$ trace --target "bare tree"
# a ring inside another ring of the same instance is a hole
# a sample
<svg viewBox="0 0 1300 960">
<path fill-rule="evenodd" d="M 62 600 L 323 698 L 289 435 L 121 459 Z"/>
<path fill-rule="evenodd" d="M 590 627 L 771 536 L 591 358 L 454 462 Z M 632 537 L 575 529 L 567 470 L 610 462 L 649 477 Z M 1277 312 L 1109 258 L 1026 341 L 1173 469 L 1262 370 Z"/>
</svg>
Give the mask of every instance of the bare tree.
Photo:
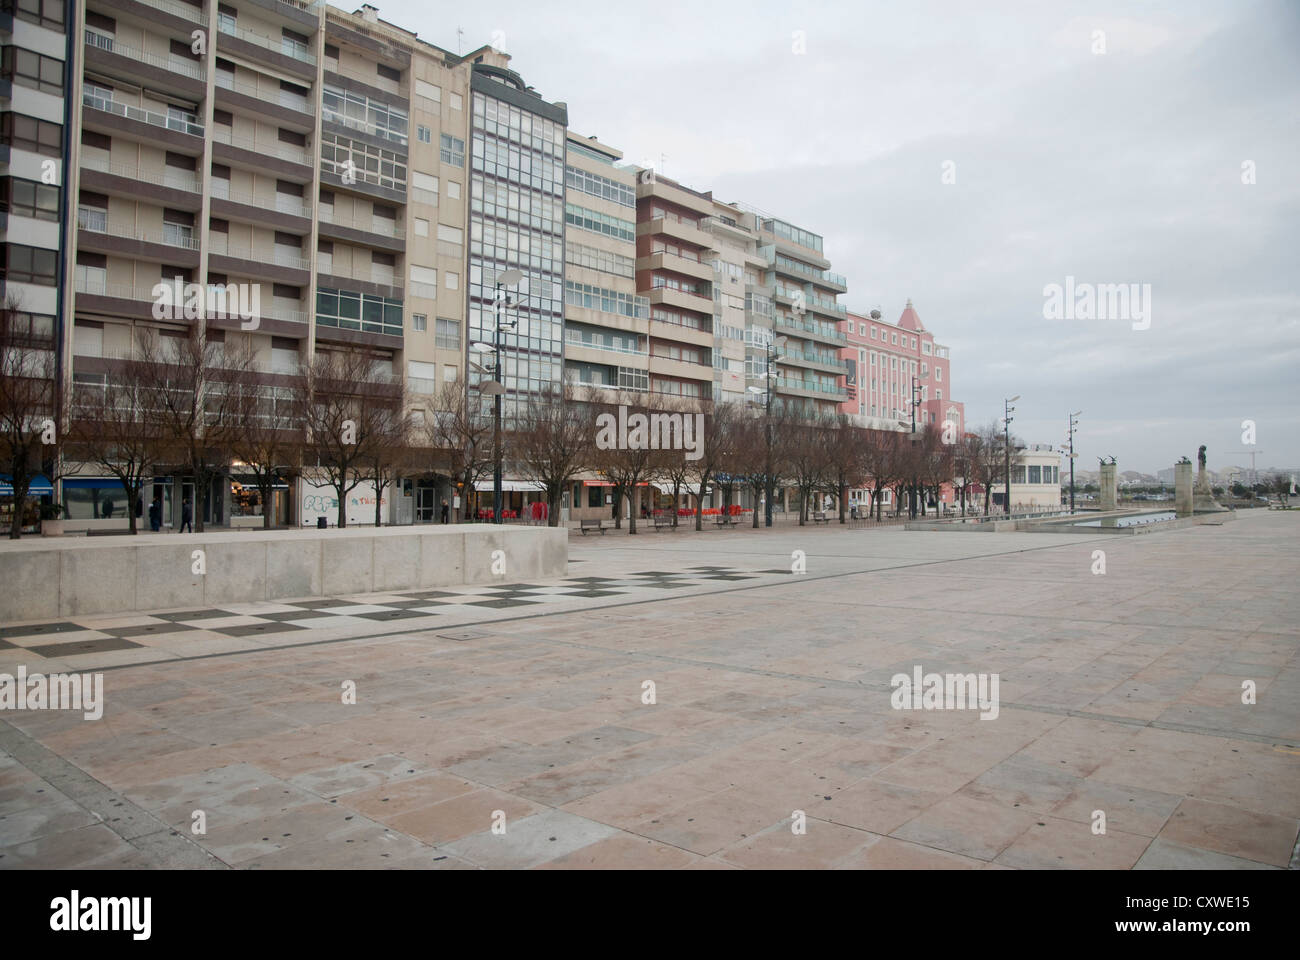
<svg viewBox="0 0 1300 960">
<path fill-rule="evenodd" d="M 129 355 L 114 360 L 106 374 L 104 384 L 76 383 L 70 402 L 68 448 L 70 457 L 93 465 L 118 479 L 131 506 L 141 499 L 143 486 L 174 448 L 162 417 L 154 405 L 156 374 L 150 368 L 151 361 Z M 133 508 L 127 510 L 128 528 L 133 536 L 137 531 L 137 518 Z"/>
<path fill-rule="evenodd" d="M 692 478 L 698 482 L 696 504 L 695 529 L 702 530 L 702 498 L 711 481 L 715 481 L 719 471 L 725 468 L 729 470 L 736 457 L 736 450 L 740 435 L 740 424 L 744 411 L 731 402 L 712 403 L 703 416 L 704 429 L 699 438 L 700 445 L 699 458 L 693 462 L 688 461 Z M 718 484 L 719 489 L 727 491 L 720 508 L 725 513 L 730 505 L 731 474 L 727 473 L 727 485 Z"/>
<path fill-rule="evenodd" d="M 369 351 L 355 347 L 319 353 L 301 372 L 296 391 L 309 399 L 303 406 L 309 456 L 337 494 L 337 526 L 346 527 L 346 496 L 362 482 L 365 462 L 372 454 L 372 446 L 380 441 L 380 429 L 395 411 L 402 411 L 402 386 L 393 376 L 385 371 Z"/>
<path fill-rule="evenodd" d="M 549 508 L 548 526 L 558 526 L 562 495 L 575 476 L 590 465 L 594 448 L 595 420 L 591 407 L 574 399 L 569 387 L 554 386 L 550 391 L 531 401 L 521 411 L 510 431 L 510 446 L 514 467 L 523 477 L 540 485 L 544 490 Z"/>
<path fill-rule="evenodd" d="M 649 418 L 660 406 L 651 396 L 649 404 L 632 412 L 647 417 L 647 430 L 642 440 L 633 447 L 630 439 L 633 432 L 629 427 L 629 443 L 626 447 L 616 444 L 603 448 L 594 444 L 591 454 L 591 466 L 601 471 L 606 478 L 614 484 L 613 490 L 616 528 L 621 528 L 623 501 L 625 494 L 629 500 L 628 529 L 630 536 L 637 533 L 640 485 L 662 468 L 660 450 L 650 448 Z M 625 399 L 621 395 L 614 403 L 594 404 L 589 408 L 596 419 L 592 424 L 597 426 L 602 415 L 618 420 L 618 408 Z M 602 432 L 597 428 L 597 437 Z"/>
<path fill-rule="evenodd" d="M 285 383 L 281 376 L 262 374 L 250 365 L 232 380 L 229 387 L 233 394 L 233 428 L 231 438 L 231 452 L 255 478 L 263 508 L 263 528 L 273 527 L 272 500 L 274 487 L 295 467 L 301 464 L 304 435 L 303 410 L 306 398 L 297 392 L 300 379 Z"/>
<path fill-rule="evenodd" d="M 941 497 L 943 484 L 950 482 L 954 475 L 954 445 L 944 443 L 941 430 L 936 424 L 931 423 L 926 425 L 922 432 L 918 451 L 919 457 L 918 476 L 921 483 L 922 495 L 921 500 L 922 516 L 925 516 L 926 493 L 933 493 L 936 509 L 936 516 L 941 515 Z"/>
<path fill-rule="evenodd" d="M 493 423 L 491 415 L 485 415 L 476 399 L 470 397 L 464 385 L 459 383 L 444 383 L 436 396 L 437 411 L 426 422 L 425 431 L 431 445 L 452 479 L 465 493 L 466 499 L 461 509 L 468 515 L 468 496 L 480 480 L 493 474 Z"/>
<path fill-rule="evenodd" d="M 382 525 L 383 491 L 392 486 L 400 474 L 413 464 L 415 459 L 410 441 L 413 432 L 409 414 L 405 409 L 404 393 L 400 379 L 396 385 L 398 394 L 392 403 L 370 405 L 365 413 L 369 420 L 364 431 L 366 442 L 356 469 L 360 480 L 372 482 L 375 489 L 374 523 L 377 528 Z"/>
<path fill-rule="evenodd" d="M 173 449 L 176 462 L 194 477 L 195 497 L 193 520 L 195 532 L 204 531 L 204 508 L 212 482 L 233 459 L 233 443 L 238 433 L 241 390 L 236 386 L 252 369 L 254 355 L 246 337 L 232 335 L 228 344 L 225 330 L 206 330 L 201 321 L 182 331 L 156 331 L 147 327 L 136 332 L 137 349 L 141 362 L 137 370 L 150 414 L 159 420 L 165 439 Z M 127 511 L 133 515 L 135 500 L 130 500 Z"/>
<path fill-rule="evenodd" d="M 59 460 L 58 456 L 61 437 L 57 405 L 57 374 L 52 330 L 44 330 L 37 319 L 17 309 L 17 301 L 10 295 L 0 307 L 0 469 L 7 473 L 12 490 L 14 508 L 9 533 L 11 539 L 20 539 L 26 505 L 32 481 L 43 472 L 53 482 Z"/>
<path fill-rule="evenodd" d="M 828 451 L 827 475 L 838 501 L 838 519 L 842 525 L 846 519 L 846 504 L 849 488 L 858 486 L 866 476 L 869 438 L 866 430 L 856 427 L 846 415 L 837 415 L 831 423 L 833 435 Z"/>
<path fill-rule="evenodd" d="M 877 523 L 882 520 L 883 492 L 892 486 L 896 479 L 899 466 L 899 439 L 901 435 L 894 431 L 873 431 L 871 439 L 867 444 L 864 454 L 865 483 L 870 492 L 871 502 L 868 511 L 869 517 L 874 510 Z"/>
</svg>

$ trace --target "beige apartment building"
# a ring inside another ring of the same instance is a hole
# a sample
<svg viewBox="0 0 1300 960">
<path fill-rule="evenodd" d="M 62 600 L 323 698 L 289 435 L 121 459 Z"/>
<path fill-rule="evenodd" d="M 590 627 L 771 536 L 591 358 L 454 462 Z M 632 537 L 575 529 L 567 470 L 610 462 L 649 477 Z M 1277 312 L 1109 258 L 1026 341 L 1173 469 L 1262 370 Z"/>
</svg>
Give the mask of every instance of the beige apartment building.
<svg viewBox="0 0 1300 960">
<path fill-rule="evenodd" d="M 379 372 L 405 381 L 417 421 L 429 410 L 440 384 L 464 381 L 471 76 L 477 68 L 503 66 L 509 57 L 484 46 L 461 58 L 381 19 L 370 5 L 353 13 L 299 0 L 89 0 L 77 8 L 76 89 L 69 90 L 72 151 L 67 168 L 78 217 L 69 227 L 65 343 L 67 388 L 90 389 L 112 375 L 114 361 L 129 355 L 140 326 L 175 335 L 186 328 L 185 319 L 157 318 L 155 288 L 162 281 L 257 294 L 255 316 L 208 316 L 208 326 L 216 339 L 251 341 L 270 396 L 279 397 L 290 375 L 316 354 L 346 345 L 368 349 Z M 259 523 L 265 509 L 281 522 L 311 522 L 330 491 L 307 482 L 261 505 L 238 475 L 237 465 L 210 496 L 209 524 Z M 433 519 L 437 492 L 414 477 L 389 493 L 386 514 L 394 523 Z M 83 474 L 64 485 L 72 520 L 102 526 L 97 505 L 114 495 L 111 484 Z M 159 480 L 168 524 L 190 489 Z M 373 517 L 373 491 L 355 491 L 357 519 Z"/>
</svg>

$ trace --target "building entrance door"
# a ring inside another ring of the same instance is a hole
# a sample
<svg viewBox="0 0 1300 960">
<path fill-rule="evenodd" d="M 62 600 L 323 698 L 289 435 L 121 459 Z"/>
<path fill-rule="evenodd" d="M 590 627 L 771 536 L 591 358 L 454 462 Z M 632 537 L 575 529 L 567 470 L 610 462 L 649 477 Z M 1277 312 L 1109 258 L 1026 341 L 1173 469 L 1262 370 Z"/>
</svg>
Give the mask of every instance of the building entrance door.
<svg viewBox="0 0 1300 960">
<path fill-rule="evenodd" d="M 435 506 L 436 496 L 436 489 L 430 486 L 421 486 L 417 488 L 416 505 L 416 523 L 434 523 L 436 516 Z"/>
</svg>

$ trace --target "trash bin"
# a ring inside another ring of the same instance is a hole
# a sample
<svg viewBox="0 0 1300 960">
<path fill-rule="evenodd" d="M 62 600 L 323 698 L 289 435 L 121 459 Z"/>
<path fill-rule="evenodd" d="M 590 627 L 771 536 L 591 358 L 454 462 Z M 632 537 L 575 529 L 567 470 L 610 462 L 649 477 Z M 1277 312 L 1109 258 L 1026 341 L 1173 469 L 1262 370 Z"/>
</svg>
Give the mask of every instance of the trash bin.
<svg viewBox="0 0 1300 960">
<path fill-rule="evenodd" d="M 318 529 L 327 529 L 327 519 L 323 516 L 319 516 L 317 519 L 317 525 L 316 523 Z"/>
</svg>

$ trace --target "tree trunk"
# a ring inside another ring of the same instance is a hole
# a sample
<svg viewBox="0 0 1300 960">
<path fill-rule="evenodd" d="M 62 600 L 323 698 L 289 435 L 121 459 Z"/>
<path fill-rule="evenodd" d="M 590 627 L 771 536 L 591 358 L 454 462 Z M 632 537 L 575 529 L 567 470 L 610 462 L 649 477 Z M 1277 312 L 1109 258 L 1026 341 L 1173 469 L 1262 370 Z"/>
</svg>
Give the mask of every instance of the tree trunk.
<svg viewBox="0 0 1300 960">
<path fill-rule="evenodd" d="M 346 506 L 345 495 L 342 489 L 342 483 L 335 486 L 338 499 L 338 506 L 337 525 L 340 530 L 346 527 Z"/>
</svg>

